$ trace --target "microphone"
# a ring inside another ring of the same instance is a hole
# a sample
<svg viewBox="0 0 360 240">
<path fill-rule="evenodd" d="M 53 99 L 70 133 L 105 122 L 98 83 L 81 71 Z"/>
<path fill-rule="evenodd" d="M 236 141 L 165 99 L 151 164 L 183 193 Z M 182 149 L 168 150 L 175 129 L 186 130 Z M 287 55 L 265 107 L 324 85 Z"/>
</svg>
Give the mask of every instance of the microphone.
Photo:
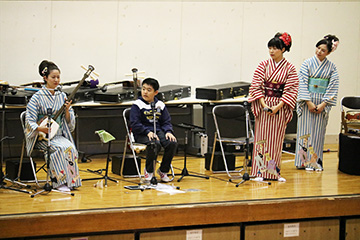
<svg viewBox="0 0 360 240">
<path fill-rule="evenodd" d="M 52 108 L 47 108 L 47 116 L 50 118 L 52 114 Z"/>
<path fill-rule="evenodd" d="M 58 85 L 55 89 L 55 91 L 60 91 L 61 93 L 62 89 L 62 85 Z"/>
<path fill-rule="evenodd" d="M 150 105 L 152 110 L 156 109 L 155 108 L 155 102 L 151 102 Z"/>
<path fill-rule="evenodd" d="M 262 109 L 267 112 L 272 113 L 273 112 L 271 108 L 265 107 Z M 279 114 L 279 110 L 278 112 L 275 114 Z"/>
</svg>

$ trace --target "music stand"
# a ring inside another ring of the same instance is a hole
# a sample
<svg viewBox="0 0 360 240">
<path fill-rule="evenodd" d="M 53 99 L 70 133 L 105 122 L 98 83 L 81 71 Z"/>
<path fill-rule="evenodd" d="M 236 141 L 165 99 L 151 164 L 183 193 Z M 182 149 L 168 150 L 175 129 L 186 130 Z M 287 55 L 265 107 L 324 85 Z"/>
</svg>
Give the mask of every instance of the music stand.
<svg viewBox="0 0 360 240">
<path fill-rule="evenodd" d="M 111 159 L 110 158 L 111 142 L 116 139 L 109 133 L 104 130 L 99 130 L 94 132 L 97 134 L 98 134 L 102 143 L 108 143 L 108 149 L 107 156 L 106 167 L 105 169 L 93 170 L 87 169 L 89 172 L 101 175 L 102 171 L 106 170 L 105 171 L 105 175 L 101 176 L 103 177 L 93 178 L 83 179 L 82 181 L 94 180 L 105 179 L 105 187 L 107 187 L 107 180 L 114 181 L 112 182 L 118 183 L 118 181 L 108 176 L 109 161 L 110 163 Z"/>
<path fill-rule="evenodd" d="M 192 174 L 189 173 L 187 169 L 187 155 L 188 137 L 188 133 L 189 131 L 194 132 L 198 132 L 199 130 L 193 126 L 182 123 L 176 125 L 179 127 L 185 129 L 184 149 L 184 165 L 181 174 L 180 173 L 181 177 L 177 180 L 179 182 L 186 176 L 196 177 L 208 179 L 210 178 L 208 176 L 204 176 Z M 180 174 L 175 174 L 178 175 Z"/>
</svg>

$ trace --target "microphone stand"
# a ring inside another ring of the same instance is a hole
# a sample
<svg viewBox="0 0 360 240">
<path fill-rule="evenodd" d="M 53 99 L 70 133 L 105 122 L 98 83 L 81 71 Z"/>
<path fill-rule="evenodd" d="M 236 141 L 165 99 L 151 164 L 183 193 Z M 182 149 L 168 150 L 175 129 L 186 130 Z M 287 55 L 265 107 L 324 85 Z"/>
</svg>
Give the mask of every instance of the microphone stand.
<svg viewBox="0 0 360 240">
<path fill-rule="evenodd" d="M 71 194 L 69 195 L 74 196 L 74 193 L 69 192 L 65 192 L 57 190 L 53 188 L 49 181 L 50 175 L 50 157 L 51 145 L 50 141 L 51 131 L 51 120 L 52 110 L 53 109 L 49 108 L 47 110 L 47 125 L 48 129 L 47 138 L 46 157 L 46 161 L 47 173 L 46 182 L 43 188 L 43 190 L 31 195 L 31 198 L 35 197 L 35 196 L 44 192 L 49 192 L 53 191 L 62 193 L 67 194 Z"/>
<path fill-rule="evenodd" d="M 0 162 L 1 166 L 0 173 L 0 189 L 4 189 L 16 191 L 31 194 L 31 192 L 25 190 L 4 186 L 7 184 L 3 181 L 5 180 L 24 187 L 30 188 L 30 186 L 17 181 L 6 178 L 6 176 L 3 172 L 3 166 L 4 160 L 3 153 L 4 147 L 3 149 L 4 140 L 9 139 L 14 139 L 14 137 L 4 136 L 5 134 L 5 122 L 6 100 L 5 96 L 8 88 L 8 85 L 3 85 L 2 87 L 1 85 L 2 95 L 2 121 L 1 138 L 0 142 L 1 146 L 1 157 Z M 20 165 L 19 168 L 21 167 Z"/>
<path fill-rule="evenodd" d="M 244 173 L 242 176 L 242 181 L 236 184 L 236 188 L 237 187 L 247 181 L 252 180 L 251 178 L 254 178 L 254 176 L 250 176 L 247 170 L 249 159 L 250 151 L 249 153 L 250 147 L 249 140 L 250 136 L 249 131 L 251 131 L 252 138 L 254 136 L 253 132 L 250 118 L 248 108 L 248 102 L 246 101 L 244 102 L 245 112 L 246 131 L 246 138 L 245 143 L 246 147 L 245 154 L 245 162 Z M 271 182 L 262 181 L 258 181 L 264 183 L 271 185 Z"/>
<path fill-rule="evenodd" d="M 154 155 L 156 156 L 156 148 L 157 148 L 156 143 L 156 136 L 157 138 L 156 129 L 156 115 L 155 102 L 151 102 L 151 107 L 153 114 L 153 120 L 154 134 L 154 138 L 151 142 L 150 144 L 150 148 L 154 151 Z M 153 160 L 153 176 L 150 181 L 151 185 L 157 185 L 157 183 L 158 183 L 155 175 L 156 163 L 156 157 Z"/>
</svg>

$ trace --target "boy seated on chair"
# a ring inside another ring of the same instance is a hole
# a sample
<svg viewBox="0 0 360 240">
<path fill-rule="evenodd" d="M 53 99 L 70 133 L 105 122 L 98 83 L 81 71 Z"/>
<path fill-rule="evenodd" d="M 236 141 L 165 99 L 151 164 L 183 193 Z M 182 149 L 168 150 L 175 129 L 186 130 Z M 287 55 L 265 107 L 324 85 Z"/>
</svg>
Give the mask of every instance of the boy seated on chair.
<svg viewBox="0 0 360 240">
<path fill-rule="evenodd" d="M 157 172 L 163 182 L 169 182 L 170 180 L 167 174 L 170 169 L 171 162 L 175 154 L 175 151 L 177 147 L 177 140 L 173 133 L 173 129 L 170 115 L 164 103 L 156 98 L 159 88 L 159 84 L 157 80 L 152 78 L 147 78 L 142 82 L 141 97 L 134 102 L 131 108 L 130 115 L 130 125 L 136 142 L 148 145 L 147 146 L 146 151 L 146 165 L 144 171 L 144 176 L 146 181 L 150 181 L 154 173 L 154 161 L 156 161 L 158 153 L 161 149 L 161 145 L 164 149 L 164 155 L 160 167 Z M 156 134 L 154 131 L 154 112 L 155 110 L 156 122 Z"/>
</svg>

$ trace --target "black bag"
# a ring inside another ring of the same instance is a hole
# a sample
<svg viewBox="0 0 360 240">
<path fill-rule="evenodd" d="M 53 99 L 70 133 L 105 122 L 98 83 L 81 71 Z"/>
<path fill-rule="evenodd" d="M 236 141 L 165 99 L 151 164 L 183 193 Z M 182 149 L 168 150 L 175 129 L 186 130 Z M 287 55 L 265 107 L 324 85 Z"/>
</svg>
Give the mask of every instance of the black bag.
<svg viewBox="0 0 360 240">
<path fill-rule="evenodd" d="M 225 171 L 225 167 L 223 159 L 222 153 L 218 151 L 215 151 L 214 156 L 212 171 Z M 229 171 L 234 170 L 235 170 L 235 156 L 234 154 L 225 152 L 225 156 L 227 165 Z M 205 168 L 206 170 L 210 170 L 210 168 L 212 152 L 210 152 L 205 154 Z"/>
<path fill-rule="evenodd" d="M 349 136 L 342 133 L 340 133 L 339 138 L 339 162 L 338 169 L 343 172 L 349 174 L 356 175 L 360 175 L 360 156 L 358 153 L 358 149 L 360 145 L 360 137 L 353 136 Z"/>
<path fill-rule="evenodd" d="M 29 159 L 23 159 L 21 171 L 20 175 L 20 179 L 23 180 L 34 180 L 35 178 L 32 169 L 31 164 Z M 7 160 L 6 163 L 6 170 L 7 176 L 8 178 L 13 180 L 17 177 L 18 173 L 20 160 Z M 35 170 L 36 168 L 36 163 L 34 162 L 33 162 Z"/>
<path fill-rule="evenodd" d="M 233 98 L 239 96 L 247 96 L 249 92 L 250 83 L 246 82 L 233 82 L 235 83 L 230 83 L 215 85 L 202 87 L 200 88 L 196 88 L 196 99 L 220 100 L 228 98 Z"/>
<path fill-rule="evenodd" d="M 123 171 L 123 175 L 128 175 L 133 176 L 138 175 L 138 174 L 134 160 L 133 156 L 131 155 L 126 155 L 125 158 L 124 168 Z M 113 156 L 112 159 L 112 173 L 119 175 L 122 175 L 120 171 L 121 171 L 121 168 L 123 155 L 119 155 L 117 156 Z M 140 172 L 141 166 L 141 160 L 138 156 L 137 158 L 137 161 L 139 169 Z"/>
<path fill-rule="evenodd" d="M 178 85 L 166 85 L 160 87 L 159 92 L 156 97 L 160 100 L 163 101 L 176 100 L 187 97 L 190 97 L 191 93 L 191 88 L 190 86 Z"/>
</svg>

